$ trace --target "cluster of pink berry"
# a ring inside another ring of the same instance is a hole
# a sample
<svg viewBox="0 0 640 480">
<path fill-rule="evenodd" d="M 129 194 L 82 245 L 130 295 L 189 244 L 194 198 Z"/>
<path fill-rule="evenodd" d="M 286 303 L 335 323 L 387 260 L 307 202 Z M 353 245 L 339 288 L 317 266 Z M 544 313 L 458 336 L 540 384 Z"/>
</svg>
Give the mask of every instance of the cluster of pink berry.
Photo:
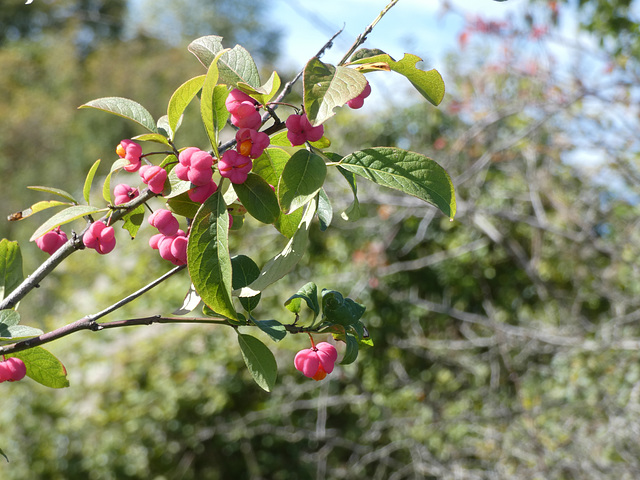
<svg viewBox="0 0 640 480">
<path fill-rule="evenodd" d="M 18 381 L 24 378 L 26 374 L 26 367 L 24 363 L 21 359 L 15 357 L 11 357 L 0 362 L 0 382 L 10 381 L 11 382 Z"/>
<path fill-rule="evenodd" d="M 218 164 L 218 169 L 221 176 L 229 179 L 234 184 L 244 183 L 253 165 L 252 160 L 260 157 L 265 149 L 269 146 L 270 142 L 268 135 L 258 131 L 262 122 L 258 109 L 258 102 L 238 89 L 234 89 L 229 94 L 225 102 L 226 107 L 230 114 L 231 123 L 240 129 L 236 132 L 236 150 L 229 150 L 223 153 Z"/>
<path fill-rule="evenodd" d="M 297 353 L 294 359 L 295 368 L 304 374 L 304 375 L 317 381 L 324 379 L 327 375 L 333 371 L 335 362 L 337 359 L 337 351 L 334 346 L 326 342 L 322 342 L 314 345 L 312 340 L 312 348 L 304 349 Z"/>
<path fill-rule="evenodd" d="M 159 233 L 150 237 L 149 244 L 151 248 L 159 250 L 160 256 L 164 259 L 169 261 L 175 265 L 183 265 L 187 263 L 187 251 L 188 237 L 183 230 L 179 229 L 179 223 L 175 216 L 168 210 L 164 209 L 158 209 L 148 219 L 149 224 L 158 229 Z"/>
</svg>

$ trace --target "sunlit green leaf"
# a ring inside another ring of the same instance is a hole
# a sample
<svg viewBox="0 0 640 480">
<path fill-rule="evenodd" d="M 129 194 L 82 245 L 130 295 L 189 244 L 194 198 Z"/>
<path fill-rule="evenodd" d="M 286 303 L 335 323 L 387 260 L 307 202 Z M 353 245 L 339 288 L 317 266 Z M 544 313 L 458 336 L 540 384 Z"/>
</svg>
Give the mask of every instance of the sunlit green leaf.
<svg viewBox="0 0 640 480">
<path fill-rule="evenodd" d="M 281 82 L 279 75 L 274 71 L 268 81 L 263 85 L 257 88 L 255 88 L 244 82 L 240 82 L 237 84 L 237 88 L 250 96 L 263 105 L 270 101 L 280 88 Z"/>
<path fill-rule="evenodd" d="M 157 133 L 156 124 L 151 114 L 140 104 L 132 100 L 121 97 L 105 97 L 90 101 L 78 108 L 93 108 L 104 111 L 132 120 L 151 132 Z"/>
<path fill-rule="evenodd" d="M 142 224 L 144 219 L 145 209 L 143 205 L 140 205 L 134 209 L 126 214 L 125 214 L 123 218 L 124 222 L 122 228 L 128 231 L 133 240 Z"/>
<path fill-rule="evenodd" d="M 70 222 L 79 218 L 101 212 L 106 212 L 108 208 L 97 208 L 90 205 L 74 205 L 59 212 L 42 224 L 34 233 L 29 240 L 33 241 L 56 227 Z"/>
<path fill-rule="evenodd" d="M 139 141 L 145 141 L 157 143 L 167 146 L 170 146 L 168 139 L 163 135 L 159 133 L 151 133 L 147 134 L 143 134 L 132 137 L 132 140 Z"/>
<path fill-rule="evenodd" d="M 329 199 L 324 189 L 320 189 L 318 196 L 318 217 L 320 225 L 320 230 L 325 231 L 332 222 L 333 214 L 333 209 Z"/>
<path fill-rule="evenodd" d="M 67 192 L 63 190 L 57 188 L 42 186 L 28 186 L 27 188 L 31 190 L 44 192 L 56 195 L 66 199 L 76 204 L 80 203 L 74 198 L 74 196 Z"/>
<path fill-rule="evenodd" d="M 123 158 L 115 161 L 112 165 L 109 173 L 106 177 L 103 186 L 103 197 L 107 202 L 111 204 L 113 202 L 110 187 L 112 175 L 117 171 L 121 169 L 126 165 L 129 164 L 129 161 Z"/>
<path fill-rule="evenodd" d="M 38 383 L 51 388 L 62 388 L 70 386 L 67 377 L 67 371 L 63 365 L 53 354 L 41 347 L 34 347 L 17 353 L 5 355 L 8 357 L 16 357 L 21 359 L 25 364 L 27 370 L 26 375 Z"/>
<path fill-rule="evenodd" d="M 53 207 L 62 206 L 69 206 L 73 203 L 51 200 L 53 201 L 41 201 L 34 204 L 30 207 L 24 210 L 9 215 L 8 220 L 11 221 L 16 221 L 24 219 L 34 214 L 39 212 Z"/>
<path fill-rule="evenodd" d="M 341 66 L 335 66 L 321 62 L 318 58 L 314 57 L 305 66 L 303 78 L 304 102 L 305 110 L 311 124 L 315 126 L 321 124 L 335 114 L 334 109 L 345 104 L 350 100 L 358 96 L 366 86 L 367 81 L 363 74 L 354 69 Z"/>
<path fill-rule="evenodd" d="M 405 54 L 401 61 L 396 61 L 387 54 L 383 53 L 378 55 L 368 56 L 352 61 L 350 65 L 362 65 L 379 63 L 384 63 L 388 65 L 390 69 L 405 76 L 412 84 L 421 95 L 434 105 L 439 105 L 444 97 L 445 89 L 445 84 L 439 72 L 434 69 L 427 71 L 422 70 L 416 67 L 417 62 L 423 61 L 420 57 L 410 54 Z"/>
<path fill-rule="evenodd" d="M 201 89 L 207 75 L 200 75 L 189 80 L 182 84 L 173 94 L 170 99 L 168 104 L 167 115 L 170 128 L 174 132 L 177 130 L 178 124 L 183 113 L 186 108 L 196 95 Z"/>
<path fill-rule="evenodd" d="M 92 166 L 89 171 L 86 177 L 83 189 L 83 196 L 87 204 L 91 203 L 90 202 L 90 193 L 92 185 L 93 180 L 95 176 L 97 170 L 100 164 L 101 160 L 97 160 Z"/>
</svg>

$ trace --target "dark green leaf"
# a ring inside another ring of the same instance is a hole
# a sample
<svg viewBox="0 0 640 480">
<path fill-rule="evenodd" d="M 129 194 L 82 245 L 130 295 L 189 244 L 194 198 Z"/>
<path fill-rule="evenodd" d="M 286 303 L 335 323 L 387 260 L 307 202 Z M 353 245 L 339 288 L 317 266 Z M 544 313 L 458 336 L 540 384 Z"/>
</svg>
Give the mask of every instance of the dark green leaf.
<svg viewBox="0 0 640 480">
<path fill-rule="evenodd" d="M 268 392 L 274 387 L 277 376 L 277 364 L 274 356 L 267 346 L 255 337 L 248 335 L 238 333 L 238 340 L 241 350 L 243 358 L 255 382 L 263 389 Z"/>
<path fill-rule="evenodd" d="M 389 147 L 377 147 L 355 152 L 346 156 L 340 161 L 340 166 L 375 183 L 398 190 L 421 199 L 436 206 L 448 217 L 453 218 L 456 210 L 455 194 L 453 184 L 447 172 L 433 160 L 423 155 L 417 153 Z"/>
<path fill-rule="evenodd" d="M 322 290 L 322 305 L 323 319 L 332 323 L 336 323 L 346 326 L 353 325 L 361 318 L 365 311 L 365 307 L 349 298 L 344 298 L 341 293 L 333 290 Z"/>
<path fill-rule="evenodd" d="M 21 284 L 24 279 L 22 257 L 20 248 L 18 242 L 2 239 L 0 242 L 0 301 L 8 296 L 15 288 Z M 2 315 L 6 312 L 10 312 L 13 310 L 1 310 L 0 315 Z M 0 316 L 0 321 L 2 321 Z"/>
<path fill-rule="evenodd" d="M 358 96 L 366 86 L 367 81 L 363 74 L 354 69 L 341 66 L 335 66 L 321 62 L 318 58 L 314 57 L 305 66 L 303 78 L 304 102 L 305 111 L 311 124 L 315 126 L 319 125 L 335 114 L 334 109 L 345 104 L 350 100 Z"/>
<path fill-rule="evenodd" d="M 187 251 L 189 275 L 198 294 L 206 305 L 216 312 L 232 319 L 236 319 L 236 312 L 231 297 L 232 271 L 228 248 L 228 236 L 229 220 L 223 196 L 220 189 L 205 201 L 193 219 Z"/>
<path fill-rule="evenodd" d="M 104 97 L 83 104 L 78 108 L 94 108 L 132 120 L 153 133 L 157 133 L 156 124 L 151 114 L 140 104 L 130 99 L 119 97 Z"/>
<path fill-rule="evenodd" d="M 289 159 L 284 168 L 277 187 L 277 192 L 281 210 L 286 213 L 294 211 L 309 202 L 310 199 L 316 196 L 323 184 L 326 176 L 327 169 L 324 160 L 319 156 L 303 148 L 297 152 Z"/>
<path fill-rule="evenodd" d="M 170 209 L 175 213 L 179 215 L 183 216 L 187 218 L 194 218 L 197 212 L 200 207 L 200 204 L 192 201 L 188 196 L 186 192 L 176 196 L 168 198 L 167 203 Z"/>
<path fill-rule="evenodd" d="M 286 328 L 279 322 L 275 320 L 257 320 L 251 317 L 251 321 L 262 331 L 268 335 L 273 341 L 277 342 L 283 339 L 287 334 Z"/>
<path fill-rule="evenodd" d="M 340 364 L 343 365 L 347 365 L 353 363 L 357 359 L 359 346 L 359 342 L 353 334 L 347 333 L 344 338 L 346 344 L 346 348 L 344 356 Z"/>
<path fill-rule="evenodd" d="M 261 222 L 267 224 L 273 224 L 277 219 L 280 213 L 280 210 L 277 197 L 270 185 L 260 176 L 252 172 L 249 172 L 246 182 L 234 185 L 234 190 L 249 214 Z"/>
<path fill-rule="evenodd" d="M 232 289 L 237 290 L 249 285 L 259 277 L 260 273 L 260 269 L 256 263 L 249 257 L 244 255 L 237 255 L 231 258 L 232 274 Z M 256 296 L 250 297 L 243 297 L 239 299 L 243 307 L 246 311 L 250 312 L 256 308 L 261 298 L 261 294 L 257 294 Z"/>
</svg>

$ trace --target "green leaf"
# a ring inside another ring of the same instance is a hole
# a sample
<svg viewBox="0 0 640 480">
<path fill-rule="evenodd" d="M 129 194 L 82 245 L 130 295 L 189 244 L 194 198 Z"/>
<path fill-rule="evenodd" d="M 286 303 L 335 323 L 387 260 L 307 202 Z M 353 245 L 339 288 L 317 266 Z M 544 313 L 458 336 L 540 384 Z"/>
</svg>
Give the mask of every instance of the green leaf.
<svg viewBox="0 0 640 480">
<path fill-rule="evenodd" d="M 307 246 L 309 229 L 317 208 L 317 202 L 313 198 L 307 207 L 296 233 L 290 240 L 282 251 L 270 260 L 267 263 L 262 269 L 258 278 L 247 287 L 242 288 L 238 294 L 239 297 L 250 297 L 260 292 L 283 277 L 295 267 L 304 254 Z"/>
<path fill-rule="evenodd" d="M 17 353 L 6 355 L 8 357 L 16 357 L 21 359 L 25 364 L 27 370 L 26 375 L 35 381 L 47 387 L 54 388 L 62 388 L 70 386 L 67 377 L 67 371 L 60 361 L 52 354 L 41 347 L 34 347 Z"/>
<path fill-rule="evenodd" d="M 350 65 L 362 65 L 379 63 L 383 63 L 388 65 L 390 69 L 404 76 L 409 80 L 419 93 L 431 103 L 436 106 L 440 104 L 444 96 L 445 90 L 445 84 L 439 72 L 434 69 L 427 71 L 421 70 L 416 67 L 417 62 L 423 61 L 420 57 L 410 54 L 405 54 L 402 60 L 396 62 L 387 53 L 365 57 L 351 62 Z"/>
<path fill-rule="evenodd" d="M 76 204 L 80 203 L 71 195 L 71 194 L 63 190 L 51 187 L 39 186 L 28 186 L 27 188 L 31 190 L 44 192 L 56 195 L 66 199 Z"/>
<path fill-rule="evenodd" d="M 134 209 L 123 216 L 123 222 L 122 228 L 128 231 L 133 240 L 142 224 L 144 219 L 145 209 L 143 205 L 140 205 Z"/>
<path fill-rule="evenodd" d="M 287 334 L 286 328 L 279 322 L 275 320 L 257 320 L 250 316 L 250 320 L 262 331 L 268 335 L 273 341 L 278 342 L 285 338 Z"/>
<path fill-rule="evenodd" d="M 132 120 L 151 132 L 158 133 L 155 122 L 151 114 L 140 104 L 132 100 L 121 97 L 105 97 L 90 101 L 78 108 L 93 108 L 104 111 Z"/>
<path fill-rule="evenodd" d="M 129 164 L 129 161 L 123 158 L 115 161 L 112 165 L 109 173 L 106 177 L 103 186 L 103 192 L 102 190 L 103 198 L 110 204 L 113 202 L 111 194 L 110 184 L 112 176 L 115 172 L 121 169 L 126 165 Z"/>
<path fill-rule="evenodd" d="M 359 347 L 359 343 L 356 337 L 352 333 L 347 333 L 344 337 L 346 344 L 346 348 L 345 353 L 341 362 L 339 363 L 342 365 L 347 365 L 353 363 L 357 359 Z"/>
<path fill-rule="evenodd" d="M 219 157 L 218 148 L 218 138 L 219 126 L 217 120 L 217 109 L 214 103 L 215 96 L 214 93 L 219 77 L 218 62 L 218 56 L 211 62 L 202 87 L 201 100 L 201 115 L 203 123 L 216 157 Z"/>
<path fill-rule="evenodd" d="M 198 294 L 206 305 L 216 312 L 231 319 L 237 319 L 231 296 L 232 276 L 231 262 L 228 249 L 228 235 L 229 221 L 225 203 L 220 188 L 204 202 L 193 219 L 187 251 L 189 275 Z"/>
<path fill-rule="evenodd" d="M 310 122 L 313 126 L 319 125 L 335 114 L 334 109 L 345 104 L 350 100 L 358 96 L 366 86 L 367 81 L 363 74 L 354 69 L 341 66 L 335 66 L 321 62 L 318 58 L 314 56 L 305 67 L 303 77 L 304 105 L 306 113 Z"/>
<path fill-rule="evenodd" d="M 196 95 L 202 88 L 205 81 L 206 75 L 200 75 L 189 80 L 182 84 L 173 94 L 170 99 L 168 104 L 167 115 L 170 128 L 174 132 L 177 130 L 180 119 L 184 111 Z"/>
<path fill-rule="evenodd" d="M 331 223 L 333 216 L 333 209 L 331 205 L 330 201 L 324 189 L 321 188 L 318 194 L 318 217 L 320 225 L 320 230 L 325 231 Z"/>
<path fill-rule="evenodd" d="M 322 290 L 322 303 L 323 319 L 332 323 L 336 323 L 345 326 L 349 326 L 355 324 L 361 318 L 365 311 L 366 307 L 356 302 L 349 298 L 344 298 L 341 293 L 333 290 Z"/>
<path fill-rule="evenodd" d="M 20 248 L 18 242 L 5 239 L 0 240 L 0 301 L 6 297 L 17 287 L 21 284 L 24 279 L 22 257 Z M 14 310 L 0 310 L 0 316 L 7 312 L 11 312 Z"/>
<path fill-rule="evenodd" d="M 270 147 L 265 149 L 263 153 L 258 159 L 254 160 L 253 165 L 252 172 L 259 175 L 269 184 L 275 187 L 278 183 L 279 179 L 286 164 L 291 157 L 291 155 L 282 149 Z"/>
<path fill-rule="evenodd" d="M 377 184 L 398 190 L 421 199 L 437 207 L 446 215 L 451 218 L 455 217 L 456 207 L 455 194 L 453 184 L 447 172 L 433 160 L 423 155 L 417 153 L 389 147 L 377 147 L 355 152 L 346 156 L 340 161 L 340 166 Z"/>
<path fill-rule="evenodd" d="M 269 184 L 260 176 L 251 172 L 247 175 L 247 179 L 244 183 L 234 185 L 234 189 L 239 199 L 249 214 L 259 221 L 266 224 L 273 224 L 277 219 L 280 213 L 280 209 L 276 195 Z"/>
<path fill-rule="evenodd" d="M 99 208 L 88 205 L 74 205 L 59 212 L 42 224 L 34 233 L 29 240 L 33 241 L 53 229 L 59 226 L 70 222 L 79 218 L 101 212 L 104 212 L 108 210 L 107 208 Z"/>
<path fill-rule="evenodd" d="M 318 293 L 316 284 L 312 282 L 309 282 L 299 289 L 298 292 L 287 299 L 284 304 L 287 309 L 294 313 L 299 314 L 301 311 L 301 301 L 304 300 L 307 306 L 313 313 L 312 321 L 310 322 L 312 326 L 320 312 L 320 308 L 318 300 Z"/>
<path fill-rule="evenodd" d="M 238 83 L 243 83 L 255 88 L 260 88 L 260 82 L 258 70 L 256 65 L 248 51 L 239 45 L 236 45 L 233 49 L 227 50 L 221 57 L 218 64 L 221 82 L 231 86 L 236 87 Z M 194 54 L 203 65 L 208 68 L 214 59 L 224 48 L 222 45 L 222 37 L 213 35 L 209 35 L 197 39 L 191 42 L 187 49 Z"/>
<path fill-rule="evenodd" d="M 169 123 L 168 115 L 163 115 L 158 119 L 157 124 L 157 128 L 160 133 L 160 135 L 165 136 L 169 138 L 174 138 L 175 132 L 171 127 Z M 180 119 L 176 128 L 179 128 L 181 123 L 181 119 Z"/>
<path fill-rule="evenodd" d="M 4 327 L 4 328 L 16 325 L 18 325 L 20 321 L 20 315 L 17 311 L 10 309 L 0 310 L 0 328 Z"/>
<path fill-rule="evenodd" d="M 87 204 L 91 203 L 90 202 L 90 193 L 93 180 L 96 172 L 100 164 L 101 160 L 97 160 L 92 166 L 89 171 L 86 178 L 83 189 L 83 196 Z"/>
<path fill-rule="evenodd" d="M 12 344 L 20 341 L 29 339 L 43 334 L 43 331 L 40 329 L 23 325 L 17 325 L 7 326 L 1 323 L 0 324 L 0 345 Z"/>
<path fill-rule="evenodd" d="M 324 160 L 319 156 L 305 149 L 303 149 L 293 154 L 283 169 L 277 188 L 278 198 L 282 211 L 286 213 L 294 211 L 309 202 L 310 199 L 316 196 L 323 184 L 326 176 L 327 169 Z"/>
<path fill-rule="evenodd" d="M 288 214 L 281 212 L 278 218 L 274 224 L 274 226 L 281 234 L 287 238 L 291 238 L 295 235 L 297 231 L 303 215 L 302 208 Z"/>
<path fill-rule="evenodd" d="M 357 186 L 355 174 L 339 166 L 338 165 L 337 169 L 343 176 L 347 181 L 353 193 L 353 201 L 345 211 L 341 213 L 341 217 L 345 220 L 350 221 L 355 221 L 360 218 L 360 214 L 359 201 L 357 197 Z"/>
<path fill-rule="evenodd" d="M 269 102 L 280 88 L 281 81 L 276 71 L 274 71 L 268 81 L 263 85 L 257 88 L 255 88 L 248 84 L 243 82 L 237 83 L 237 88 L 250 96 L 263 105 Z"/>
<path fill-rule="evenodd" d="M 255 382 L 265 391 L 270 392 L 274 386 L 277 376 L 277 364 L 274 356 L 267 346 L 258 339 L 252 336 L 238 333 L 238 340 L 245 363 Z"/>
<path fill-rule="evenodd" d="M 232 286 L 233 290 L 237 290 L 249 285 L 259 277 L 260 273 L 260 269 L 256 263 L 249 257 L 244 255 L 237 255 L 231 258 L 232 274 Z M 256 296 L 239 298 L 244 309 L 248 312 L 250 312 L 256 308 L 261 298 L 261 294 L 257 294 Z"/>
<path fill-rule="evenodd" d="M 11 214 L 8 218 L 9 221 L 18 221 L 26 218 L 34 214 L 39 212 L 50 208 L 64 205 L 68 206 L 73 205 L 69 202 L 53 201 L 41 201 L 34 204 L 30 207 L 22 211 Z"/>
<path fill-rule="evenodd" d="M 187 192 L 181 194 L 174 197 L 168 198 L 167 203 L 170 209 L 175 213 L 179 215 L 183 216 L 187 218 L 194 218 L 197 212 L 200 207 L 200 204 L 192 201 L 188 196 Z"/>
<path fill-rule="evenodd" d="M 161 144 L 166 146 L 170 146 L 168 139 L 163 135 L 159 133 L 152 133 L 148 134 L 143 134 L 132 137 L 132 140 L 139 141 L 147 141 Z"/>
</svg>

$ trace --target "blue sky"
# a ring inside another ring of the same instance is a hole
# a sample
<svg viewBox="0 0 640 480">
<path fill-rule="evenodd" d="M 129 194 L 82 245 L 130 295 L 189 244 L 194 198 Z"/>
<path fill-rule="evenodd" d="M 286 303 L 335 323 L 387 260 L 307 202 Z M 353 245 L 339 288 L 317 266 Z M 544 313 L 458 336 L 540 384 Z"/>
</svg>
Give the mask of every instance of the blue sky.
<svg viewBox="0 0 640 480">
<path fill-rule="evenodd" d="M 321 2 L 309 0 L 271 0 L 270 22 L 283 26 L 283 57 L 289 59 L 292 67 L 302 64 L 318 50 L 330 36 L 344 26 L 346 30 L 336 39 L 333 50 L 324 57 L 329 62 L 338 61 L 342 53 L 346 51 L 356 38 L 387 4 L 387 0 L 325 0 Z M 383 18 L 371 34 L 365 46 L 384 50 L 395 58 L 402 57 L 403 53 L 413 53 L 423 58 L 429 66 L 437 68 L 442 66 L 443 53 L 455 46 L 463 21 L 455 15 L 440 16 L 441 0 L 400 0 Z M 507 2 L 498 2 L 491 0 L 458 0 L 452 3 L 469 14 L 479 13 L 492 17 L 501 17 L 526 3 L 521 0 L 511 0 Z"/>
</svg>

